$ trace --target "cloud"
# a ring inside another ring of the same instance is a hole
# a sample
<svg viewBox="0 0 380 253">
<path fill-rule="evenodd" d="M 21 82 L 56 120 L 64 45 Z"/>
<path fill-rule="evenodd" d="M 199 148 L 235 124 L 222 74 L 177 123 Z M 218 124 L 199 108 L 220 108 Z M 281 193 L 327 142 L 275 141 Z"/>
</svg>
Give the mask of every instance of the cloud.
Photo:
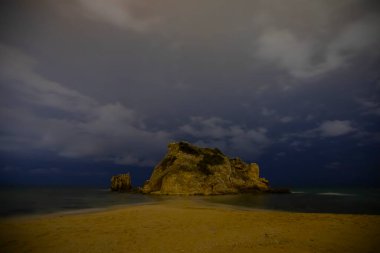
<svg viewBox="0 0 380 253">
<path fill-rule="evenodd" d="M 263 107 L 261 111 L 261 113 L 262 115 L 267 117 L 270 116 L 275 115 L 276 113 L 276 111 L 271 109 L 269 109 L 265 107 Z"/>
<path fill-rule="evenodd" d="M 3 100 L 15 99 L 19 99 L 27 103 L 32 106 L 44 106 L 58 109 L 69 112 L 86 112 L 92 108 L 97 103 L 92 99 L 83 95 L 76 91 L 65 87 L 58 83 L 47 79 L 38 74 L 34 69 L 37 64 L 35 60 L 13 48 L 0 44 L 0 75 L 4 83 L 3 88 L 13 95 L 11 99 L 7 96 L 3 96 Z M 11 85 L 10 83 L 16 83 Z"/>
<path fill-rule="evenodd" d="M 326 168 L 331 169 L 340 169 L 342 167 L 342 163 L 337 161 L 333 161 L 335 162 L 331 162 L 325 165 Z"/>
<path fill-rule="evenodd" d="M 209 118 L 193 117 L 190 122 L 171 132 L 162 130 L 154 131 L 147 129 L 142 118 L 133 110 L 126 107 L 119 102 L 102 104 L 94 99 L 46 78 L 36 72 L 34 68 L 36 62 L 16 50 L 2 46 L 3 55 L 10 56 L 3 59 L 2 67 L 9 62 L 20 67 L 16 69 L 2 68 L 2 76 L 6 77 L 5 86 L 8 90 L 8 95 L 17 105 L 7 106 L 1 109 L 2 120 L 6 123 L 1 126 L 3 134 L 0 143 L 1 149 L 14 150 L 35 149 L 48 150 L 54 152 L 63 157 L 76 158 L 84 157 L 99 160 L 113 161 L 118 164 L 130 164 L 144 166 L 153 166 L 170 140 L 184 135 L 193 137 L 200 144 L 216 146 L 235 153 L 258 154 L 271 143 L 264 129 L 248 129 L 219 118 L 213 117 Z M 37 170 L 33 173 L 42 173 L 46 171 Z M 41 110 L 46 112 L 41 114 Z M 18 85 L 14 86 L 15 81 Z"/>
<path fill-rule="evenodd" d="M 257 46 L 256 57 L 261 60 L 267 61 L 271 63 L 276 63 L 278 66 L 287 70 L 293 75 L 297 77 L 301 77 L 308 74 L 311 70 L 313 73 L 312 67 L 308 62 L 311 57 L 312 51 L 312 45 L 304 41 L 299 40 L 296 36 L 289 31 L 283 30 L 275 30 L 266 32 L 259 37 L 257 41 Z"/>
<path fill-rule="evenodd" d="M 360 131 L 352 126 L 352 122 L 348 120 L 327 120 L 322 122 L 319 126 L 311 129 L 299 132 L 293 133 L 288 133 L 284 134 L 279 138 L 279 142 L 289 142 L 289 146 L 299 149 L 301 147 L 307 147 L 311 145 L 310 141 L 306 142 L 305 138 L 310 140 L 316 138 L 333 138 L 347 135 L 352 133 L 356 133 L 359 135 L 364 132 Z"/>
<path fill-rule="evenodd" d="M 306 121 L 311 121 L 315 119 L 315 116 L 311 114 L 308 114 L 305 118 Z"/>
<path fill-rule="evenodd" d="M 363 113 L 361 114 L 366 115 L 373 115 L 380 116 L 380 103 L 377 102 L 378 100 L 376 96 L 374 96 L 370 98 L 358 98 L 354 100 L 362 107 Z"/>
<path fill-rule="evenodd" d="M 321 16 L 315 17 L 309 22 L 316 27 L 311 27 L 309 32 L 305 33 L 305 31 L 294 25 L 283 27 L 281 23 L 270 24 L 267 19 L 256 21 L 262 26 L 259 35 L 255 41 L 255 50 L 254 55 L 256 59 L 274 65 L 283 70 L 289 73 L 292 77 L 304 79 L 323 75 L 340 68 L 351 64 L 353 58 L 359 55 L 366 54 L 374 54 L 373 49 L 380 46 L 379 40 L 380 38 L 378 31 L 380 22 L 380 17 L 376 15 L 368 15 L 356 20 L 352 21 L 345 26 L 333 29 L 335 26 L 325 21 L 333 18 L 335 13 L 327 14 L 324 21 Z M 329 9 L 319 5 L 319 9 Z M 291 17 L 290 13 L 286 17 Z"/>
<path fill-rule="evenodd" d="M 99 20 L 110 24 L 120 28 L 140 32 L 145 32 L 160 21 L 157 17 L 152 17 L 140 16 L 132 10 L 138 4 L 140 8 L 144 7 L 141 2 L 130 0 L 78 0 L 81 5 L 87 13 L 87 17 L 95 20 Z"/>
<path fill-rule="evenodd" d="M 230 135 L 232 131 L 224 126 L 229 123 L 229 122 L 219 118 L 215 117 L 208 118 L 196 117 L 192 117 L 189 124 L 186 124 L 180 127 L 180 130 L 184 133 L 189 134 L 195 137 L 199 138 L 203 138 L 207 137 L 208 138 L 221 139 Z"/>
<path fill-rule="evenodd" d="M 20 169 L 20 168 L 12 166 L 7 165 L 7 166 L 2 167 L 0 171 L 2 172 L 9 173 L 13 173 L 22 171 Z"/>
<path fill-rule="evenodd" d="M 248 128 L 217 117 L 192 117 L 189 121 L 170 131 L 162 130 L 150 130 L 146 125 L 142 116 L 132 109 L 128 108 L 118 101 L 102 103 L 62 84 L 48 79 L 36 71 L 37 61 L 15 49 L 2 45 L 0 49 L 3 56 L 1 64 L 1 77 L 8 95 L 3 99 L 11 101 L 1 108 L 0 113 L 2 119 L 5 123 L 1 125 L 0 149 L 18 152 L 37 149 L 53 152 L 63 157 L 74 158 L 89 158 L 100 161 L 111 161 L 117 164 L 130 164 L 142 166 L 153 166 L 161 156 L 165 149 L 168 142 L 184 137 L 189 138 L 200 145 L 218 147 L 229 153 L 248 157 L 259 156 L 271 143 L 265 128 Z M 8 66 L 19 66 L 14 68 Z"/>
<path fill-rule="evenodd" d="M 36 72 L 34 68 L 37 63 L 31 58 L 15 49 L 0 45 L 0 54 L 2 55 L 0 72 L 3 84 L 2 88 L 7 90 L 7 96 L 2 96 L 3 101 L 11 100 L 3 106 L 0 111 L 3 124 L 1 125 L 2 135 L 0 139 L 0 148 L 4 150 L 16 150 L 39 149 L 52 151 L 64 157 L 92 157 L 98 159 L 112 160 L 117 163 L 145 165 L 152 164 L 151 160 L 147 161 L 146 157 L 156 158 L 171 136 L 166 131 L 155 131 L 147 130 L 141 118 L 135 111 L 126 107 L 118 102 L 102 104 L 94 99 L 46 78 Z"/>
<path fill-rule="evenodd" d="M 58 174 L 62 173 L 62 170 L 59 168 L 53 167 L 51 168 L 38 168 L 29 170 L 29 173 L 32 174 Z"/>
<path fill-rule="evenodd" d="M 352 127 L 352 125 L 350 121 L 346 120 L 342 121 L 340 120 L 334 120 L 330 121 L 327 121 L 323 122 L 317 130 L 319 131 L 321 136 L 324 137 L 335 137 L 345 135 L 353 132 L 357 130 L 356 129 Z"/>
<path fill-rule="evenodd" d="M 365 89 L 373 92 L 368 79 L 376 79 L 376 73 L 369 73 L 377 65 L 368 63 L 378 57 L 378 18 L 376 12 L 363 7 L 359 0 L 333 1 L 290 0 L 285 6 L 281 0 L 226 2 L 220 5 L 218 1 L 175 1 L 103 0 L 78 0 L 60 5 L 60 12 L 71 15 L 58 15 L 54 7 L 45 3 L 30 9 L 12 9 L 3 18 L 11 27 L 2 41 L 13 42 L 27 50 L 27 55 L 14 48 L 0 45 L 1 111 L 1 148 L 14 151 L 36 149 L 47 150 L 65 157 L 82 157 L 124 164 L 152 165 L 161 155 L 169 141 L 183 138 L 206 145 L 215 146 L 232 154 L 250 156 L 266 152 L 273 143 L 273 138 L 290 132 L 289 137 L 302 142 L 325 141 L 336 136 L 354 137 L 365 127 L 371 132 L 376 126 L 369 116 L 357 115 L 363 112 L 377 113 L 378 98 L 367 99 L 360 110 L 352 110 L 349 123 L 341 118 L 352 107 L 351 94 L 366 96 Z M 299 85 L 307 78 L 330 77 L 320 82 L 320 87 Z M 145 36 L 132 36 L 128 31 L 142 32 Z M 341 69 L 341 76 L 326 75 Z M 349 88 L 343 91 L 340 87 L 346 83 Z M 286 93 L 280 89 L 292 86 Z M 339 93 L 341 100 L 332 99 Z M 254 51 L 255 60 L 248 54 Z M 188 119 L 189 115 L 203 116 Z M 22 27 L 17 20 L 24 20 Z M 159 33 L 152 32 L 158 28 Z"/>
<path fill-rule="evenodd" d="M 294 119 L 294 118 L 289 116 L 285 116 L 280 118 L 280 122 L 284 123 L 288 123 L 293 121 Z"/>
<path fill-rule="evenodd" d="M 207 146 L 218 147 L 227 153 L 236 155 L 239 154 L 246 157 L 250 157 L 259 156 L 271 143 L 271 141 L 267 135 L 267 131 L 265 128 L 247 129 L 246 127 L 238 125 L 226 120 L 216 117 L 205 118 L 201 117 L 192 117 L 190 122 L 180 127 L 179 135 L 190 136 L 188 137 L 195 138 L 196 143 L 202 146 Z"/>
<path fill-rule="evenodd" d="M 281 123 L 289 123 L 293 121 L 294 119 L 294 117 L 289 116 L 285 116 L 279 115 L 279 114 L 276 110 L 272 109 L 269 109 L 265 107 L 264 106 L 261 110 L 261 115 L 267 118 L 277 121 Z"/>
</svg>

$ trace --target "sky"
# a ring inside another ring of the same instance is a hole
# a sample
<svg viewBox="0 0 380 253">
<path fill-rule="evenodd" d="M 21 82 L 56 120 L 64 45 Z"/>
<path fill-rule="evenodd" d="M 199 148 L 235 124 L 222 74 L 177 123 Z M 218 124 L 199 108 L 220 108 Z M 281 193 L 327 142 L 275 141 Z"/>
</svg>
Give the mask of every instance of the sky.
<svg viewBox="0 0 380 253">
<path fill-rule="evenodd" d="M 2 0 L 0 10 L 0 185 L 61 185 L 108 186 L 111 175 L 131 172 L 133 184 L 138 185 L 148 178 L 154 166 L 163 158 L 169 142 L 183 140 L 205 147 L 216 147 L 231 157 L 240 157 L 246 161 L 259 163 L 262 175 L 275 186 L 380 186 L 380 2 L 373 0 L 287 0 L 285 5 L 283 0 L 69 0 L 65 1 L 39 0 L 34 1 Z"/>
</svg>

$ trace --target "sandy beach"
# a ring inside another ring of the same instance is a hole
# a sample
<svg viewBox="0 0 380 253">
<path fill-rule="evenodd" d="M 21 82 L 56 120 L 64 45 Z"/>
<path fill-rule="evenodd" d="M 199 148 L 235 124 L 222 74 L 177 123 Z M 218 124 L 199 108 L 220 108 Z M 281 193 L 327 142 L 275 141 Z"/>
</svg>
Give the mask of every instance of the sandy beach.
<svg viewBox="0 0 380 253">
<path fill-rule="evenodd" d="M 60 214 L 11 218 L 1 218 L 0 223 L 0 246 L 1 252 L 126 252 L 265 252 L 378 252 L 380 245 L 380 216 L 370 215 L 319 214 L 299 213 L 258 210 L 239 210 L 226 206 L 219 206 L 197 202 L 190 199 L 178 199 L 159 203 L 120 207 L 98 212 L 70 214 Z"/>
</svg>

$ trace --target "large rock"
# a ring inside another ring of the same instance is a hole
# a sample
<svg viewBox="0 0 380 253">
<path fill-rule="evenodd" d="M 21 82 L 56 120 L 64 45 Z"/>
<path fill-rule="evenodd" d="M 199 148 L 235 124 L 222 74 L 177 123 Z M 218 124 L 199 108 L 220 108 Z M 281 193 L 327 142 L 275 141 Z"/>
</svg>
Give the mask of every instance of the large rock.
<svg viewBox="0 0 380 253">
<path fill-rule="evenodd" d="M 229 158 L 216 148 L 201 148 L 190 144 L 186 142 L 178 142 L 169 144 L 167 153 L 163 160 L 155 167 L 149 180 L 144 185 L 142 189 L 142 193 L 163 194 L 207 195 L 224 194 L 257 191 L 269 191 L 268 180 L 259 177 L 259 166 L 255 163 L 248 164 L 237 158 Z"/>
<path fill-rule="evenodd" d="M 112 177 L 111 180 L 111 190 L 114 191 L 129 191 L 132 189 L 131 180 L 129 173 L 125 174 L 120 174 Z"/>
</svg>

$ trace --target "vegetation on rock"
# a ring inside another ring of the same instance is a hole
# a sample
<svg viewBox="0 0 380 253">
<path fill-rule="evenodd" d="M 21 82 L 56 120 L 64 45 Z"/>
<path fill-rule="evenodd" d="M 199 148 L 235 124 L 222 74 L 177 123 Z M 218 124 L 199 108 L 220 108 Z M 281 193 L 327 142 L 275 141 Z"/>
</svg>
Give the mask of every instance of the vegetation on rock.
<svg viewBox="0 0 380 253">
<path fill-rule="evenodd" d="M 169 143 L 167 154 L 159 164 L 155 167 L 151 176 L 142 189 L 142 193 L 161 194 L 209 195 L 214 194 L 224 194 L 257 191 L 269 191 L 268 181 L 259 177 L 259 168 L 256 163 L 248 164 L 237 158 L 230 159 L 218 149 L 214 148 L 201 148 L 186 142 Z"/>
</svg>

